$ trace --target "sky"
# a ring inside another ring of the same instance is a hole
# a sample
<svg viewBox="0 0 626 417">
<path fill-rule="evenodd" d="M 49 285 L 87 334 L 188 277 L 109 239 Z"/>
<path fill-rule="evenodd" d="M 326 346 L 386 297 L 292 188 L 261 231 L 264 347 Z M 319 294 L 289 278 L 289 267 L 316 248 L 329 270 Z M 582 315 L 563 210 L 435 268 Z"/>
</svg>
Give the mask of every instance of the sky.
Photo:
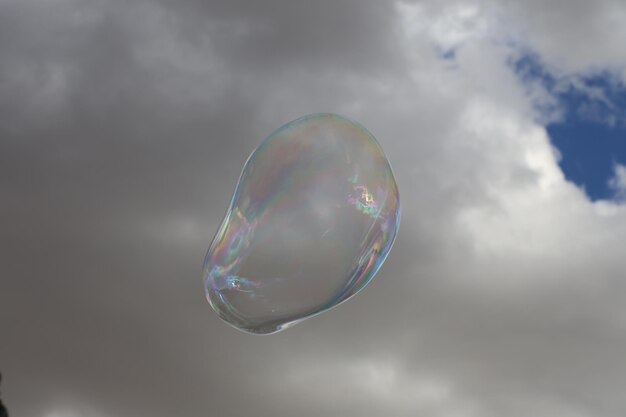
<svg viewBox="0 0 626 417">
<path fill-rule="evenodd" d="M 396 417 L 609 417 L 625 415 L 626 316 L 623 243 L 626 238 L 626 54 L 626 3 L 617 0 L 435 1 L 336 0 L 332 1 L 156 0 L 0 0 L 0 347 L 1 395 L 12 416 L 51 417 L 279 416 Z M 402 221 L 396 242 L 380 272 L 363 291 L 339 307 L 273 336 L 251 336 L 222 323 L 205 300 L 201 275 L 203 257 L 221 221 L 245 160 L 266 135 L 290 120 L 314 112 L 334 112 L 360 122 L 378 139 L 393 167 L 402 202 Z"/>
</svg>

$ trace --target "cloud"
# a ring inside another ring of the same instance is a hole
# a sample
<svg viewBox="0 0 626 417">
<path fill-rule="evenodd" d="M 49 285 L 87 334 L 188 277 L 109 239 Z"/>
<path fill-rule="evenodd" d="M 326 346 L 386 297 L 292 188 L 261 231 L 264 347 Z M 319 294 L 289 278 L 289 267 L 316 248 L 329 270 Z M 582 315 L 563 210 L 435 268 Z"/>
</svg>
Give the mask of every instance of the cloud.
<svg viewBox="0 0 626 417">
<path fill-rule="evenodd" d="M 581 1 L 566 3 L 555 2 L 548 4 L 536 1 L 520 3 L 514 2 L 504 2 L 511 16 L 515 16 L 519 27 L 519 31 L 529 44 L 533 46 L 546 61 L 565 72 L 588 72 L 600 69 L 614 69 L 623 75 L 623 69 L 626 62 L 622 55 L 618 53 L 620 39 L 624 33 L 623 21 L 626 17 L 626 11 L 621 1 L 607 0 L 591 4 Z"/>
<path fill-rule="evenodd" d="M 3 399 L 14 414 L 45 416 L 76 407 L 102 415 L 336 415 L 525 416 L 617 416 L 626 408 L 620 389 L 626 382 L 623 358 L 626 314 L 622 301 L 624 260 L 620 249 L 626 233 L 625 206 L 606 201 L 594 203 L 562 176 L 536 102 L 557 106 L 547 90 L 523 82 L 510 63 L 532 50 L 553 74 L 577 78 L 605 68 L 623 79 L 624 64 L 619 34 L 625 26 L 620 2 L 425 2 L 226 2 L 88 1 L 56 0 L 50 3 L 19 0 L 0 3 L 0 206 L 1 214 L 0 366 L 3 372 Z M 265 135 L 296 116 L 321 110 L 341 113 L 364 124 L 381 142 L 394 168 L 402 197 L 403 218 L 398 240 L 378 276 L 361 294 L 334 310 L 272 337 L 246 337 L 220 322 L 203 299 L 200 268 L 205 249 L 220 221 L 244 160 Z M 614 186 L 621 190 L 621 169 L 617 165 Z"/>
<path fill-rule="evenodd" d="M 614 190 L 615 194 L 615 198 L 619 201 L 623 201 L 626 196 L 626 166 L 616 163 L 613 168 L 615 173 L 614 177 L 609 180 L 609 186 Z"/>
</svg>

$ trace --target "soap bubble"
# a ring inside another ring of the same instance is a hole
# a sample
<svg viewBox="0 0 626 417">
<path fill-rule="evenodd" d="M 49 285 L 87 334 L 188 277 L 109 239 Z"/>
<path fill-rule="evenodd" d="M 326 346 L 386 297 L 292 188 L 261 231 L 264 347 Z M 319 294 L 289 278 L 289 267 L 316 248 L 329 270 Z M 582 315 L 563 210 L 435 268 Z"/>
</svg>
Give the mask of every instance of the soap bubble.
<svg viewBox="0 0 626 417">
<path fill-rule="evenodd" d="M 302 117 L 279 128 L 260 144 L 246 162 L 225 217 L 206 255 L 203 272 L 207 299 L 219 316 L 230 325 L 249 333 L 266 334 L 277 332 L 331 308 L 346 300 L 361 290 L 373 277 L 385 259 L 397 234 L 400 218 L 400 206 L 398 189 L 389 163 L 376 139 L 360 125 L 334 114 L 315 114 Z"/>
</svg>

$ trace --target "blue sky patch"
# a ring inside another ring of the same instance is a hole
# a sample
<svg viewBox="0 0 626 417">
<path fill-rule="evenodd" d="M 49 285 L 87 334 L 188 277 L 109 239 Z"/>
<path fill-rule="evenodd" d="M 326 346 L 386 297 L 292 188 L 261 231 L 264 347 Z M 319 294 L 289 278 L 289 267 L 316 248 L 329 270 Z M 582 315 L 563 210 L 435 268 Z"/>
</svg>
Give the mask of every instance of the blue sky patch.
<svg viewBox="0 0 626 417">
<path fill-rule="evenodd" d="M 438 54 L 441 59 L 446 60 L 455 60 L 456 58 L 456 49 L 452 48 L 447 48 L 449 49 L 438 49 Z"/>
<path fill-rule="evenodd" d="M 514 70 L 526 85 L 539 84 L 555 100 L 537 103 L 537 107 L 540 112 L 551 112 L 560 111 L 560 117 L 547 123 L 546 127 L 552 143 L 559 151 L 561 155 L 559 165 L 567 179 L 583 188 L 592 201 L 619 197 L 610 181 L 615 175 L 616 164 L 626 165 L 626 86 L 613 75 L 606 71 L 587 76 L 556 76 L 545 68 L 538 57 L 533 55 L 526 55 L 511 63 Z"/>
</svg>

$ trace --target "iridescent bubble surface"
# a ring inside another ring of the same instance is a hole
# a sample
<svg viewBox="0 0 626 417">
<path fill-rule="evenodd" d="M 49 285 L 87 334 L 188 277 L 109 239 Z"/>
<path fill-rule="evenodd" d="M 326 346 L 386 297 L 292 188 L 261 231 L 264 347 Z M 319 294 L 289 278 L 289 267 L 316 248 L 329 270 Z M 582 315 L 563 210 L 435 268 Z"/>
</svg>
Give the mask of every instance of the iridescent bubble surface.
<svg viewBox="0 0 626 417">
<path fill-rule="evenodd" d="M 398 189 L 389 163 L 376 139 L 361 126 L 341 116 L 330 114 L 314 114 L 297 119 L 278 129 L 260 144 L 246 162 L 224 219 L 206 255 L 203 272 L 207 299 L 219 316 L 230 325 L 249 333 L 264 334 L 274 333 L 335 306 L 359 292 L 373 277 L 385 259 L 397 234 L 400 218 L 400 206 Z"/>
</svg>

